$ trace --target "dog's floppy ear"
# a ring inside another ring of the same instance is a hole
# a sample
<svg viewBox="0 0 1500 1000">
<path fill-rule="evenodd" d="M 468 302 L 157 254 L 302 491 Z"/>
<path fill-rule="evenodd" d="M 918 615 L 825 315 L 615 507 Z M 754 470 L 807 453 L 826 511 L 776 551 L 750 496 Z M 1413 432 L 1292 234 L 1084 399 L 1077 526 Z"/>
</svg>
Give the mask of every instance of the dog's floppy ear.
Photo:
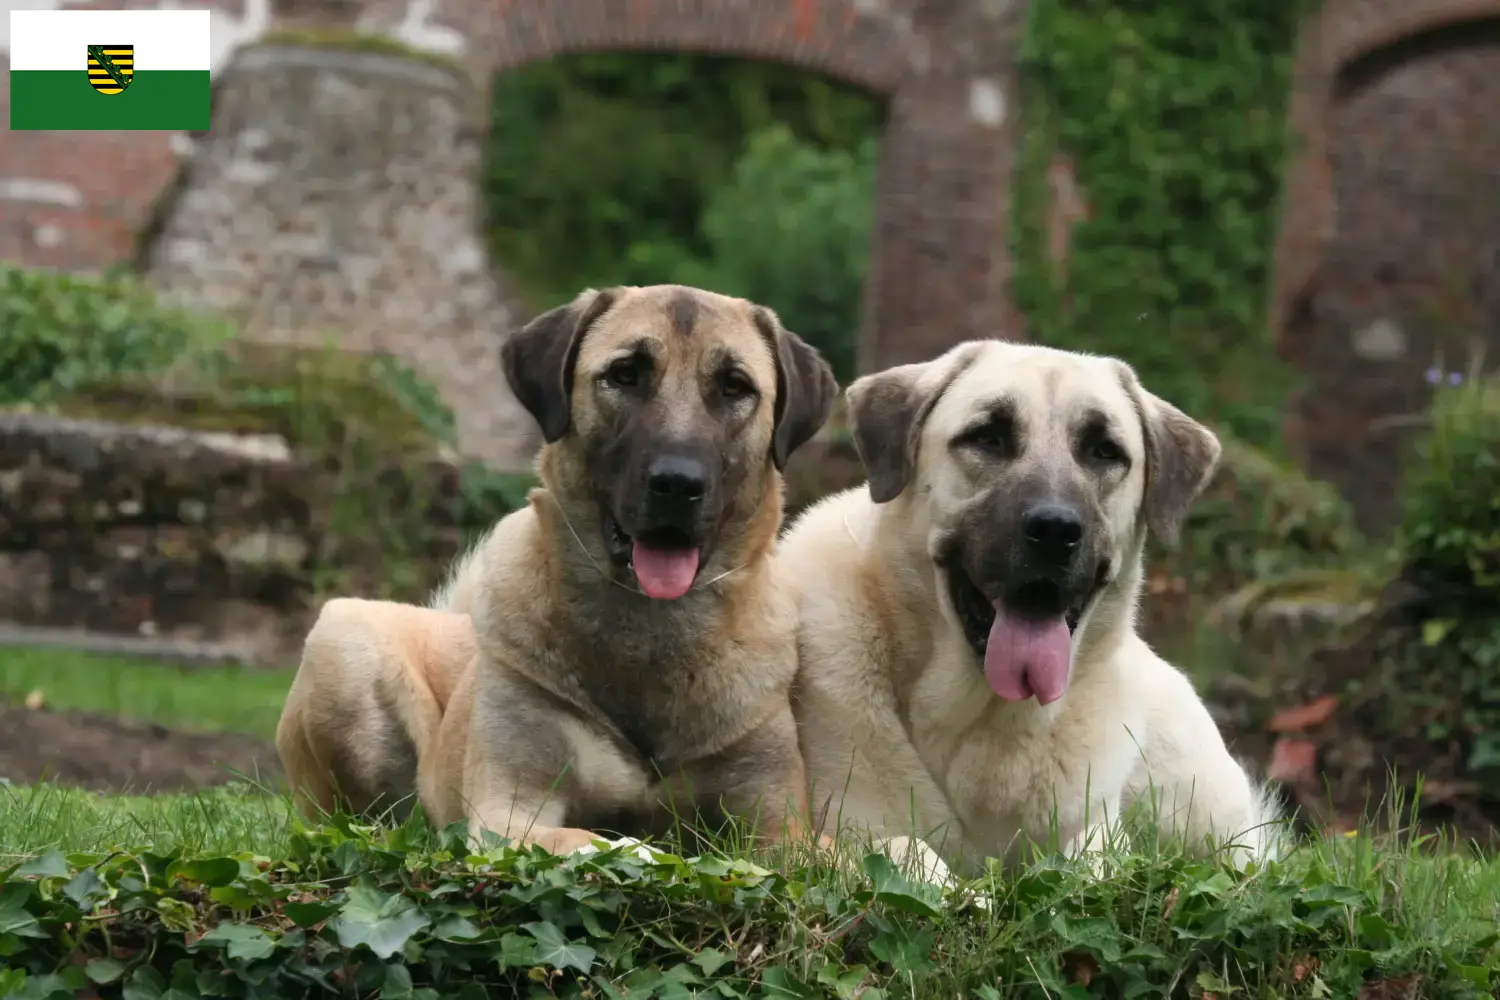
<svg viewBox="0 0 1500 1000">
<path fill-rule="evenodd" d="M 544 441 L 549 444 L 561 438 L 570 427 L 572 385 L 579 349 L 589 327 L 611 306 L 618 295 L 618 289 L 586 289 L 571 302 L 544 312 L 509 337 L 501 348 L 502 367 L 507 381 L 516 397 L 540 425 Z"/>
<path fill-rule="evenodd" d="M 1121 376 L 1136 403 L 1142 422 L 1146 451 L 1146 483 L 1143 509 L 1150 531 L 1167 544 L 1175 544 L 1190 506 L 1214 476 L 1223 449 L 1213 431 L 1191 418 L 1176 407 L 1145 390 L 1131 368 L 1121 362 Z"/>
<path fill-rule="evenodd" d="M 776 390 L 772 447 L 772 459 L 777 470 L 783 470 L 792 452 L 812 438 L 827 420 L 838 392 L 838 387 L 830 366 L 817 350 L 783 326 L 774 311 L 763 306 L 755 306 L 753 312 L 757 326 L 772 348 L 776 361 Z"/>
<path fill-rule="evenodd" d="M 919 378 L 927 368 L 927 364 L 908 364 L 856 379 L 845 391 L 856 449 L 866 472 L 871 499 L 878 504 L 894 500 L 905 488 L 914 470 L 917 437 L 926 408 L 918 391 Z"/>
<path fill-rule="evenodd" d="M 921 432 L 929 414 L 954 382 L 977 360 L 985 341 L 967 341 L 932 361 L 898 366 L 858 379 L 845 391 L 856 447 L 866 472 L 871 500 L 878 504 L 895 499 L 906 488 L 915 469 Z"/>
</svg>

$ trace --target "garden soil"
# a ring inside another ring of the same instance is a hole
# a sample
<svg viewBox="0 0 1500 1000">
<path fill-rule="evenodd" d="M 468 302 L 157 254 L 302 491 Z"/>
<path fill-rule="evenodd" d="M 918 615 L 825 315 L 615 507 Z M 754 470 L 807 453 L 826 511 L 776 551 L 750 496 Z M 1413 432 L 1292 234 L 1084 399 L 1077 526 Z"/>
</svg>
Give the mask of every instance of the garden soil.
<svg viewBox="0 0 1500 1000">
<path fill-rule="evenodd" d="M 45 779 L 66 785 L 101 791 L 160 792 L 183 791 L 247 779 L 270 783 L 279 779 L 280 769 L 274 747 L 264 740 L 228 733 L 188 733 L 81 712 L 56 712 L 0 703 L 0 777 L 19 784 Z"/>
</svg>

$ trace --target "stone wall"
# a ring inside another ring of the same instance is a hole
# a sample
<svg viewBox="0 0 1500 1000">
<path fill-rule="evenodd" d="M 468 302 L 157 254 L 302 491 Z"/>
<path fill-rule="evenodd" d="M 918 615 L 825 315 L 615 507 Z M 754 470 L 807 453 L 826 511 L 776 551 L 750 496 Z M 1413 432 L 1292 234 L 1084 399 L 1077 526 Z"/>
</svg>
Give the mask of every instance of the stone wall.
<svg viewBox="0 0 1500 1000">
<path fill-rule="evenodd" d="M 195 145 L 179 195 L 172 201 L 145 263 L 153 283 L 175 299 L 232 315 L 250 336 L 267 341 L 301 343 L 334 337 L 343 349 L 387 352 L 409 360 L 454 404 L 460 450 L 502 468 L 525 467 L 538 444 L 534 420 L 513 400 L 499 368 L 499 344 L 510 327 L 524 320 L 500 295 L 475 223 L 481 212 L 474 180 L 480 168 L 479 138 L 463 120 L 470 84 L 456 69 L 398 54 L 291 46 L 252 46 L 238 52 L 216 91 L 212 130 Z"/>
<path fill-rule="evenodd" d="M 329 333 L 403 354 L 443 384 L 465 430 L 464 450 L 509 465 L 521 463 L 529 445 L 506 392 L 492 377 L 494 340 L 520 318 L 498 287 L 472 268 L 478 243 L 463 220 L 477 202 L 474 166 L 489 76 L 537 59 L 587 50 L 689 50 L 782 60 L 865 86 L 888 99 L 862 334 L 861 366 L 866 370 L 931 356 L 964 337 L 1023 335 L 1007 296 L 1009 191 L 1017 126 L 1013 109 L 1024 0 L 277 0 L 206 0 L 214 15 L 215 74 L 220 95 L 214 129 L 200 140 L 156 133 L 0 134 L 0 256 L 33 264 L 90 269 L 128 260 L 183 161 L 192 163 L 182 196 L 161 207 L 165 242 L 148 259 L 167 288 L 250 317 L 253 334 L 290 339 Z M 1430 300 L 1438 261 L 1452 274 L 1468 268 L 1482 287 L 1470 295 L 1474 328 L 1494 327 L 1495 225 L 1454 192 L 1449 164 L 1495 165 L 1495 53 L 1492 30 L 1432 32 L 1500 17 L 1500 0 L 1326 0 L 1306 26 L 1297 56 L 1291 120 L 1299 153 L 1289 169 L 1270 320 L 1285 354 L 1312 376 L 1312 389 L 1288 417 L 1289 439 L 1308 467 L 1340 484 L 1372 526 L 1389 519 L 1397 467 L 1393 420 L 1421 403 L 1433 334 L 1414 302 Z M 462 68 L 448 87 L 427 59 L 243 49 L 272 29 L 307 26 L 383 34 Z M 341 128 L 344 113 L 354 122 L 408 122 L 407 131 Z M 126 0 L 39 0 L 59 6 L 123 6 Z M 375 220 L 375 205 L 398 215 L 392 223 Z"/>
<path fill-rule="evenodd" d="M 586 50 L 680 50 L 783 60 L 856 83 L 889 98 L 889 124 L 882 144 L 860 363 L 867 369 L 933 356 L 963 337 L 1019 335 L 1020 326 L 1007 301 L 1009 184 L 1016 124 L 1011 109 L 1023 0 L 464 0 L 212 0 L 216 93 L 213 129 L 204 137 L 140 133 L 78 135 L 10 133 L 0 137 L 0 255 L 27 263 L 90 270 L 131 259 L 141 234 L 160 222 L 161 238 L 144 260 L 165 288 L 191 301 L 214 304 L 247 321 L 249 335 L 292 340 L 335 333 L 351 345 L 380 345 L 409 359 L 441 384 L 459 416 L 464 451 L 507 467 L 527 462 L 531 439 L 504 386 L 493 379 L 495 338 L 521 319 L 483 265 L 474 231 L 478 154 L 489 76 L 537 59 Z M 413 56 L 246 47 L 285 27 L 380 34 L 400 41 Z M 107 0 L 42 0 L 68 7 L 163 6 Z M 446 79 L 423 54 L 449 59 L 463 72 Z M 180 192 L 169 190 L 185 164 Z"/>
<path fill-rule="evenodd" d="M 1500 141 L 1500 0 L 1328 0 L 1306 27 L 1298 56 L 1291 117 L 1300 153 L 1290 165 L 1271 314 L 1283 353 L 1306 373 L 1309 387 L 1288 414 L 1288 440 L 1308 470 L 1335 483 L 1353 504 L 1366 529 L 1385 528 L 1396 518 L 1402 463 L 1416 421 L 1430 397 L 1428 369 L 1464 370 L 1471 340 L 1486 346 L 1490 368 L 1500 359 Z"/>
<path fill-rule="evenodd" d="M 465 535 L 457 469 L 439 461 L 390 473 L 415 480 L 402 486 L 420 507 L 421 548 L 407 547 L 402 574 L 390 566 L 395 546 L 375 536 L 349 543 L 330 517 L 339 491 L 352 486 L 298 455 L 278 436 L 217 433 L 18 414 L 0 414 L 0 622 L 34 628 L 156 638 L 164 643 L 225 648 L 247 661 L 294 663 L 321 590 L 333 584 L 338 593 L 380 597 L 387 581 L 404 575 L 411 582 L 402 599 L 419 599 L 440 581 Z"/>
</svg>

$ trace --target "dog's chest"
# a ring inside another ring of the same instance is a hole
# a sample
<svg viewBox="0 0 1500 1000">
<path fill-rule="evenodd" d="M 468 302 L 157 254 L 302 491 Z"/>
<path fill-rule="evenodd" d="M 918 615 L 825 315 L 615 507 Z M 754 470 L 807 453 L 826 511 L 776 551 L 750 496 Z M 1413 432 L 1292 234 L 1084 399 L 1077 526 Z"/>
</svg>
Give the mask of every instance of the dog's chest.
<svg viewBox="0 0 1500 1000">
<path fill-rule="evenodd" d="M 575 794 L 569 796 L 563 825 L 637 837 L 658 836 L 699 828 L 705 822 L 717 826 L 727 818 L 720 805 L 727 790 L 720 781 L 694 782 L 693 778 L 706 776 L 689 761 L 654 761 L 619 741 L 618 736 L 596 731 L 576 734 L 572 742 Z"/>
<path fill-rule="evenodd" d="M 779 644 L 764 637 L 752 645 L 677 622 L 656 623 L 644 621 L 601 632 L 583 632 L 553 651 L 559 676 L 572 676 L 587 707 L 649 768 L 669 774 L 685 762 L 712 753 L 738 740 L 756 722 L 767 699 L 789 687 L 795 668 L 795 648 L 790 631 Z"/>
<path fill-rule="evenodd" d="M 1130 735 L 1141 728 L 1117 710 L 1107 710 L 1085 691 L 1076 691 L 1054 711 L 1045 715 L 1033 702 L 1019 705 L 988 701 L 982 709 L 920 727 L 919 752 L 940 781 L 962 822 L 967 838 L 986 853 L 999 857 L 1009 856 L 1027 839 L 1045 844 L 1054 834 L 1064 845 L 1097 824 L 1117 821 L 1123 791 L 1139 752 Z"/>
</svg>

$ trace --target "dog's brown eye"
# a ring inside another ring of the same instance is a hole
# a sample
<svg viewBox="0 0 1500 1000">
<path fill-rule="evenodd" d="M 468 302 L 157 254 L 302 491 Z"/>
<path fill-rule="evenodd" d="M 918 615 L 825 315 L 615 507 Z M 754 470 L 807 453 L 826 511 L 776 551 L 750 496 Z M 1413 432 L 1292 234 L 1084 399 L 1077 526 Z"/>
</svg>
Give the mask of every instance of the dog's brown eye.
<svg viewBox="0 0 1500 1000">
<path fill-rule="evenodd" d="M 960 439 L 963 444 L 981 449 L 994 455 L 1009 456 L 1014 449 L 1014 427 L 1009 421 L 992 420 L 968 430 Z"/>
<path fill-rule="evenodd" d="M 641 376 L 639 363 L 633 359 L 622 359 L 611 364 L 605 371 L 605 379 L 613 385 L 623 388 L 635 387 L 639 384 Z"/>
<path fill-rule="evenodd" d="M 736 373 L 727 373 L 720 378 L 720 393 L 728 399 L 741 399 L 753 394 L 755 390 L 753 385 L 743 376 Z"/>
<path fill-rule="evenodd" d="M 1114 464 L 1123 462 L 1125 458 L 1123 450 L 1114 442 L 1107 438 L 1103 438 L 1096 442 L 1091 450 L 1092 457 L 1097 461 L 1103 463 Z"/>
</svg>

